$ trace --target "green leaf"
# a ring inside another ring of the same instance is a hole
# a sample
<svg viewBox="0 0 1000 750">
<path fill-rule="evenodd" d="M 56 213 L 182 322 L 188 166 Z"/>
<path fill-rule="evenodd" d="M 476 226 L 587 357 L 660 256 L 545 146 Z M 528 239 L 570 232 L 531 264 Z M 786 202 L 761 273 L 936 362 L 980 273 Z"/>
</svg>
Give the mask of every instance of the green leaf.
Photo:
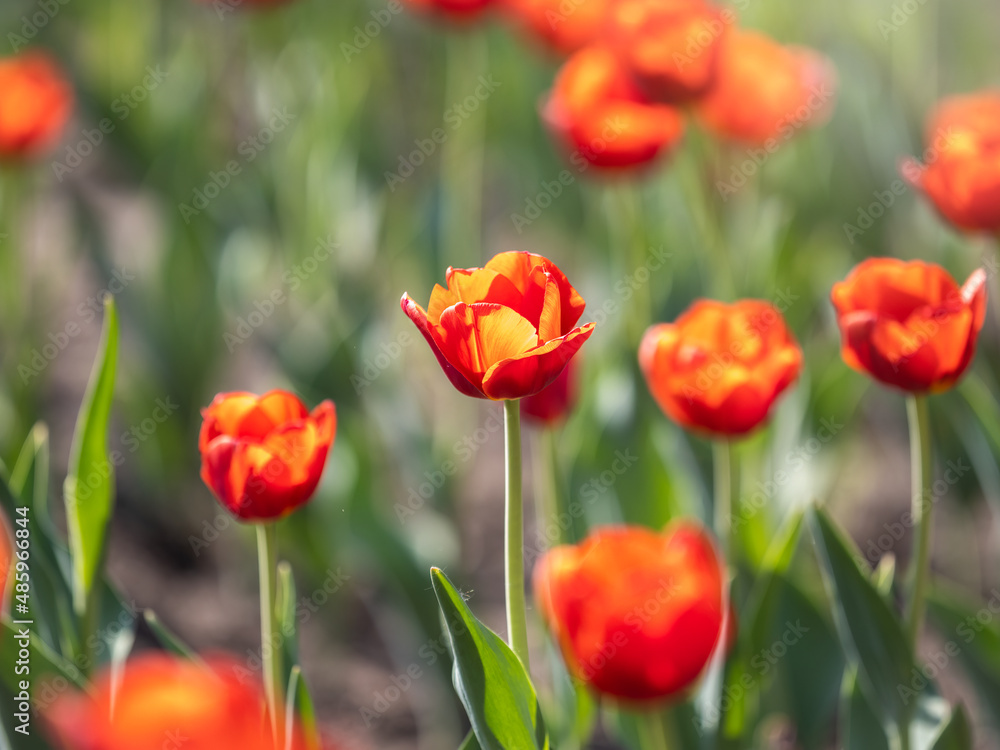
<svg viewBox="0 0 1000 750">
<path fill-rule="evenodd" d="M 286 750 L 293 750 L 293 730 L 297 723 L 303 733 L 307 750 L 321 750 L 321 740 L 315 713 L 314 703 L 303 676 L 299 665 L 294 665 L 290 671 L 288 686 L 286 693 Z"/>
<path fill-rule="evenodd" d="M 842 748 L 862 748 L 866 750 L 890 750 L 889 742 L 878 715 L 861 689 L 855 669 L 845 674 L 842 696 L 841 725 Z"/>
<path fill-rule="evenodd" d="M 470 731 L 458 749 L 459 750 L 480 750 L 480 746 L 474 732 Z"/>
<path fill-rule="evenodd" d="M 930 746 L 930 750 L 969 750 L 973 747 L 971 730 L 963 706 L 957 706 L 952 712 L 948 721 L 941 729 L 940 733 Z"/>
<path fill-rule="evenodd" d="M 928 616 L 940 634 L 943 644 L 939 652 L 958 663 L 982 698 L 981 705 L 995 728 L 1000 728 L 1000 632 L 991 613 L 1000 607 L 1000 591 L 995 589 L 985 608 L 972 602 L 966 603 L 953 594 L 947 594 L 939 590 L 931 593 L 928 600 Z M 991 621 L 984 624 L 981 618 L 984 611 L 991 614 Z"/>
<path fill-rule="evenodd" d="M 896 617 L 866 574 L 860 570 L 855 560 L 861 553 L 852 554 L 851 547 L 843 538 L 823 509 L 817 508 L 813 512 L 814 534 L 821 557 L 842 647 L 848 658 L 859 661 L 862 686 L 873 700 L 885 725 L 893 727 L 896 732 L 907 725 L 908 703 L 898 688 L 910 684 L 912 663 L 907 639 Z"/>
<path fill-rule="evenodd" d="M 144 620 L 160 644 L 166 651 L 183 658 L 191 660 L 199 660 L 198 655 L 165 626 L 153 610 L 147 608 L 143 613 Z"/>
<path fill-rule="evenodd" d="M 47 448 L 31 444 L 40 436 L 35 429 L 22 451 L 16 467 L 22 489 L 26 494 L 23 500 L 14 491 L 0 471 L 0 507 L 12 521 L 23 516 L 17 512 L 19 508 L 26 508 L 30 543 L 30 615 L 22 619 L 35 619 L 35 632 L 58 654 L 72 658 L 78 650 L 79 637 L 73 611 L 71 591 L 59 561 L 59 554 L 65 555 L 65 550 L 60 547 L 54 531 L 39 513 L 38 488 L 46 482 L 40 476 L 44 461 L 39 457 L 47 453 Z"/>
<path fill-rule="evenodd" d="M 463 599 L 440 569 L 431 568 L 432 584 L 441 610 L 454 657 L 453 679 L 456 690 L 466 710 L 479 743 L 484 750 L 511 750 L 548 749 L 549 744 L 535 691 L 521 662 L 503 640 L 477 620 Z"/>
<path fill-rule="evenodd" d="M 111 515 L 114 497 L 114 473 L 107 449 L 108 422 L 112 404 L 118 346 L 118 320 L 113 300 L 105 302 L 105 315 L 100 352 L 93 369 L 87 391 L 74 431 L 69 469 L 64 488 L 67 522 L 73 567 L 73 593 L 75 610 L 81 615 L 87 611 L 89 598 L 102 564 L 107 526 Z"/>
<path fill-rule="evenodd" d="M 298 647 L 298 639 L 296 615 L 296 587 L 291 566 L 287 561 L 281 561 L 277 567 L 277 578 L 275 598 L 275 603 L 278 625 L 278 632 L 282 634 L 283 663 L 290 669 L 291 665 L 299 664 Z M 290 670 L 285 679 L 290 679 Z"/>
<path fill-rule="evenodd" d="M 892 590 L 895 578 L 896 568 L 896 562 L 895 555 L 891 553 L 887 553 L 882 556 L 876 569 L 873 571 L 872 578 L 873 583 L 880 594 L 887 602 L 891 602 L 892 598 Z"/>
<path fill-rule="evenodd" d="M 31 654 L 31 682 L 33 690 L 43 685 L 48 679 L 55 680 L 59 687 L 71 686 L 83 689 L 87 684 L 79 668 L 58 655 L 33 632 L 29 630 L 29 647 Z M 5 619 L 0 625 L 0 679 L 11 688 L 15 687 L 18 678 L 15 672 L 16 663 L 20 649 L 20 641 L 16 641 L 15 636 L 24 628 Z M 58 682 L 61 678 L 64 683 Z"/>
</svg>

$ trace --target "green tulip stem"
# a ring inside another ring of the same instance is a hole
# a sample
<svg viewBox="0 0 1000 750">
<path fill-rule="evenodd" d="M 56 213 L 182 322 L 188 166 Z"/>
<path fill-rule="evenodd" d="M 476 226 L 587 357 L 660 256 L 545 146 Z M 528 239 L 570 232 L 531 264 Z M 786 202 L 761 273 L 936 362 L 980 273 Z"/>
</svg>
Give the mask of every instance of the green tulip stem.
<svg viewBox="0 0 1000 750">
<path fill-rule="evenodd" d="M 915 550 L 912 560 L 910 575 L 910 595 L 906 623 L 911 646 L 916 649 L 923 619 L 930 574 L 930 561 L 933 503 L 929 494 L 932 478 L 931 440 L 927 397 L 922 395 L 912 395 L 907 398 L 907 408 L 909 420 L 911 455 L 912 514 L 915 528 Z"/>
<path fill-rule="evenodd" d="M 506 477 L 505 512 L 505 576 L 507 625 L 509 644 L 528 672 L 529 666 L 524 578 L 522 468 L 520 419 L 519 400 L 505 400 L 505 455 Z"/>
<path fill-rule="evenodd" d="M 284 703 L 281 656 L 280 629 L 277 622 L 276 598 L 277 544 L 276 524 L 272 523 L 259 523 L 257 527 L 258 557 L 260 581 L 261 641 L 261 657 L 263 666 L 265 694 L 273 735 L 276 743 L 279 736 L 279 730 Z"/>
<path fill-rule="evenodd" d="M 731 534 L 733 514 L 738 508 L 738 484 L 737 473 L 738 469 L 733 441 L 723 438 L 713 441 L 714 489 L 713 513 L 714 517 L 714 526 L 722 554 L 728 561 L 731 553 Z"/>
</svg>

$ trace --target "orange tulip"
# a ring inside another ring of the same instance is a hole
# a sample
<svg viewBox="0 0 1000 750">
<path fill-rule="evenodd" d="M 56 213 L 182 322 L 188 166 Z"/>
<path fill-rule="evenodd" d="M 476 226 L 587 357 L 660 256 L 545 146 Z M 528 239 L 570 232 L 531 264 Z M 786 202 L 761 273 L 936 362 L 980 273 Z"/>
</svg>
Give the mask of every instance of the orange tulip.
<svg viewBox="0 0 1000 750">
<path fill-rule="evenodd" d="M 456 21 L 472 20 L 493 4 L 493 0 L 403 0 L 404 4 L 408 4 L 416 10 L 422 12 L 427 12 L 442 15 Z"/>
<path fill-rule="evenodd" d="M 201 476 L 220 502 L 238 518 L 249 521 L 269 520 L 287 515 L 310 499 L 319 483 L 336 430 L 336 414 L 333 402 L 324 401 L 310 414 L 298 398 L 287 392 L 275 390 L 261 396 L 248 393 L 220 393 L 204 411 L 199 445 L 202 456 Z"/>
<path fill-rule="evenodd" d="M 604 33 L 609 10 L 614 0 L 516 0 L 505 0 L 504 6 L 512 20 L 557 53 L 568 54 L 595 43 Z"/>
<path fill-rule="evenodd" d="M 802 353 L 786 326 L 783 316 L 773 305 L 759 300 L 742 300 L 731 305 L 709 300 L 699 300 L 673 323 L 654 325 L 648 329 L 642 341 L 639 356 L 640 364 L 654 398 L 667 415 L 686 428 L 727 436 L 742 435 L 754 429 L 766 420 L 775 401 L 798 377 L 802 364 Z"/>
<path fill-rule="evenodd" d="M 534 572 L 534 595 L 543 617 L 555 634 L 571 672 L 601 693 L 636 702 L 684 698 L 707 667 L 722 631 L 725 610 L 724 569 L 710 538 L 699 526 L 680 521 L 660 533 L 640 527 L 609 527 L 596 530 L 579 545 L 555 547 L 542 558 Z"/>
<path fill-rule="evenodd" d="M 979 231 L 1000 232 L 1000 89 L 947 99 L 940 103 L 930 117 L 926 130 L 927 149 L 923 167 L 914 159 L 903 161 L 902 172 L 907 181 L 924 192 L 946 219 L 961 229 Z"/>
<path fill-rule="evenodd" d="M 55 147 L 61 137 L 72 110 L 73 102 L 72 89 L 54 61 L 48 55 L 35 51 L 0 60 L 0 158 L 29 158 L 41 155 Z"/>
<path fill-rule="evenodd" d="M 594 323 L 576 327 L 586 304 L 555 264 L 541 256 L 525 252 L 506 252 L 495 256 L 482 268 L 464 270 L 449 268 L 446 275 L 447 289 L 436 284 L 426 311 L 404 293 L 400 306 L 421 331 L 453 385 L 465 395 L 496 400 L 512 400 L 534 395 L 554 381 L 593 331 Z"/>
<path fill-rule="evenodd" d="M 577 365 L 578 359 L 574 358 L 568 364 L 557 378 L 548 386 L 537 394 L 522 399 L 520 403 L 521 413 L 524 418 L 548 427 L 552 427 L 564 418 L 571 410 L 576 399 L 577 381 Z"/>
<path fill-rule="evenodd" d="M 849 366 L 885 384 L 913 393 L 942 391 L 954 385 L 972 362 L 986 310 L 986 273 L 981 269 L 976 270 L 961 288 L 941 266 L 920 261 L 907 262 L 888 258 L 871 258 L 858 265 L 846 279 L 833 287 L 832 296 L 842 336 L 842 357 Z"/>
<path fill-rule="evenodd" d="M 678 111 L 665 105 L 652 103 L 646 99 L 612 52 L 604 47 L 592 47 L 576 53 L 560 71 L 543 113 L 549 128 L 573 155 L 571 159 L 575 165 L 586 167 L 588 163 L 599 167 L 616 168 L 634 167 L 648 162 L 677 145 L 683 135 L 684 123 Z"/>
<path fill-rule="evenodd" d="M 720 52 L 717 78 L 714 86 L 695 106 L 700 121 L 718 136 L 756 145 L 767 145 L 769 149 L 790 138 L 803 128 L 820 125 L 828 119 L 835 101 L 836 79 L 831 63 L 817 52 L 802 47 L 786 47 L 755 31 L 734 30 L 723 41 Z"/>
<path fill-rule="evenodd" d="M 114 691 L 111 673 L 106 672 L 97 677 L 89 694 L 64 694 L 46 711 L 46 718 L 59 748 L 63 750 L 161 750 L 172 746 L 189 750 L 275 750 L 261 687 L 241 676 L 246 670 L 245 665 L 228 658 L 210 658 L 206 665 L 161 654 L 149 654 L 134 658 L 127 663 L 120 685 Z M 303 741 L 293 737 L 293 750 L 304 750 Z"/>
<path fill-rule="evenodd" d="M 706 0 L 619 0 L 614 4 L 608 25 L 608 36 L 617 54 L 648 96 L 657 101 L 667 103 L 684 103 L 700 97 L 710 88 L 715 78 L 720 45 L 735 17 L 732 11 L 721 11 Z"/>
<path fill-rule="evenodd" d="M 7 586 L 14 560 L 14 550 L 12 544 L 13 539 L 4 514 L 0 510 L 0 614 L 5 613 L 8 605 Z"/>
</svg>

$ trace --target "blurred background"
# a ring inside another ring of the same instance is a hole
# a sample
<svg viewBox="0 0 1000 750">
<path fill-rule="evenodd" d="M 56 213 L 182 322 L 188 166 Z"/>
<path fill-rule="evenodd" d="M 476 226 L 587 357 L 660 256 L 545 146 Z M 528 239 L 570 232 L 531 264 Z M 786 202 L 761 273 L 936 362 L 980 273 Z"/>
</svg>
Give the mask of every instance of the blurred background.
<svg viewBox="0 0 1000 750">
<path fill-rule="evenodd" d="M 828 291 L 855 263 L 873 254 L 934 260 L 962 281 L 981 263 L 996 271 L 995 246 L 954 233 L 909 189 L 894 190 L 901 157 L 923 154 L 923 117 L 941 96 L 998 85 L 1000 6 L 989 0 L 846 0 L 825 3 L 743 0 L 741 24 L 828 54 L 838 69 L 840 94 L 828 125 L 799 133 L 759 164 L 748 149 L 711 142 L 692 125 L 678 154 L 639 173 L 610 177 L 572 164 L 545 131 L 538 109 L 560 62 L 497 15 L 463 27 L 417 14 L 394 0 L 298 0 L 273 9 L 242 8 L 238 0 L 5 0 L 0 9 L 0 54 L 44 47 L 64 65 L 77 94 L 76 112 L 61 145 L 31 167 L 0 167 L 0 456 L 10 466 L 36 421 L 50 428 L 54 487 L 65 477 L 72 428 L 99 342 L 102 294 L 114 293 L 122 318 L 122 345 L 110 446 L 122 454 L 108 575 L 137 609 L 152 608 L 180 637 L 200 650 L 226 649 L 252 661 L 259 634 L 253 531 L 231 522 L 198 478 L 200 410 L 218 391 L 290 388 L 312 405 L 332 397 L 340 416 L 336 442 L 316 500 L 280 526 L 280 554 L 296 565 L 305 668 L 325 727 L 349 748 L 438 750 L 459 745 L 466 721 L 454 694 L 427 568 L 440 565 L 464 589 L 476 614 L 502 634 L 502 408 L 456 394 L 397 302 L 405 290 L 423 305 L 448 266 L 477 266 L 499 251 L 528 250 L 553 258 L 586 300 L 597 331 L 581 353 L 579 406 L 548 443 L 536 429 L 525 436 L 529 498 L 539 457 L 555 450 L 561 496 L 585 509 L 565 535 L 577 539 L 591 525 L 624 521 L 658 526 L 680 513 L 710 518 L 710 447 L 669 422 L 655 406 L 637 370 L 637 339 L 650 320 L 671 320 L 698 296 L 773 299 L 806 352 L 806 372 L 766 430 L 741 445 L 743 497 L 753 510 L 739 531 L 745 566 L 758 564 L 788 512 L 818 499 L 829 504 L 873 567 L 887 553 L 908 559 L 909 533 L 892 534 L 910 499 L 904 400 L 844 366 Z M 988 600 L 998 581 L 1000 331 L 990 315 L 973 370 L 961 387 L 932 401 L 938 467 L 957 466 L 937 508 L 936 578 L 972 602 Z M 814 668 L 828 704 L 812 739 L 786 731 L 796 701 L 772 674 L 759 747 L 830 747 L 829 725 L 844 664 L 830 659 Z M 940 680 L 947 695 L 971 704 L 981 748 L 998 747 L 994 694 L 954 663 Z M 810 543 L 804 542 L 789 582 L 822 612 L 828 611 Z M 528 555 L 552 542 L 543 529 L 528 530 Z M 414 689 L 390 690 L 416 667 Z M 601 730 L 593 747 L 618 747 Z M 547 648 L 537 627 L 532 647 Z"/>
</svg>

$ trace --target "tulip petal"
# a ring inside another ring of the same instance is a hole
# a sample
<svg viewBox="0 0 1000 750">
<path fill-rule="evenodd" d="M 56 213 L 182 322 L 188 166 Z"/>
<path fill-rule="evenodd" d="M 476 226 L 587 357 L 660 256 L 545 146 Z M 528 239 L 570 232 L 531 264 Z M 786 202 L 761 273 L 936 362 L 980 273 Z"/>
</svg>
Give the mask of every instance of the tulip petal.
<svg viewBox="0 0 1000 750">
<path fill-rule="evenodd" d="M 565 332 L 571 330 L 583 314 L 585 302 L 556 265 L 542 256 L 526 252 L 505 252 L 495 256 L 486 264 L 485 268 L 493 270 L 510 280 L 525 297 L 537 282 L 537 277 L 531 276 L 534 267 L 541 266 L 543 271 L 551 275 L 556 281 L 560 290 L 561 322 Z"/>
<path fill-rule="evenodd" d="M 534 326 L 514 310 L 499 305 L 482 303 L 469 305 L 463 302 L 445 310 L 439 325 L 431 330 L 439 348 L 470 382 L 482 383 L 484 374 L 497 362 L 503 361 L 529 350 L 538 345 L 538 335 Z"/>
<path fill-rule="evenodd" d="M 522 304 L 523 294 L 512 281 L 490 268 L 462 269 L 449 268 L 446 275 L 448 287 L 458 298 L 458 300 L 468 304 L 481 303 L 494 303 L 517 310 Z"/>
<path fill-rule="evenodd" d="M 595 323 L 588 323 L 558 339 L 547 342 L 535 348 L 494 364 L 483 378 L 483 388 L 488 397 L 495 400 L 516 399 L 536 394 L 556 379 L 572 357 L 593 332 Z"/>
<path fill-rule="evenodd" d="M 480 398 L 486 398 L 485 394 L 454 366 L 447 359 L 439 347 L 432 333 L 427 313 L 405 293 L 400 301 L 402 309 L 418 328 L 430 346 L 446 376 L 455 388 L 465 395 Z"/>
</svg>

